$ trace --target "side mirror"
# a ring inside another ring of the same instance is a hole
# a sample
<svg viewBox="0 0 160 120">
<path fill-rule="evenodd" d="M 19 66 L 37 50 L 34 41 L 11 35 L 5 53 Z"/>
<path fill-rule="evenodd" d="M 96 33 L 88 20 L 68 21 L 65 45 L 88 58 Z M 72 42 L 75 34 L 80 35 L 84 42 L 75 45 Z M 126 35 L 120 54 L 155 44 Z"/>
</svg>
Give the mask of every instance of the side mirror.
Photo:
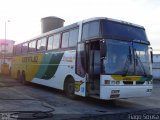
<svg viewBox="0 0 160 120">
<path fill-rule="evenodd" d="M 103 39 L 101 42 L 100 40 L 100 52 L 101 58 L 107 57 L 106 56 L 106 43 Z"/>
<path fill-rule="evenodd" d="M 150 51 L 151 59 L 151 63 L 153 63 L 153 53 L 154 52 Z"/>
<path fill-rule="evenodd" d="M 151 63 L 153 63 L 153 51 L 152 47 L 149 47 L 151 60 Z"/>
</svg>

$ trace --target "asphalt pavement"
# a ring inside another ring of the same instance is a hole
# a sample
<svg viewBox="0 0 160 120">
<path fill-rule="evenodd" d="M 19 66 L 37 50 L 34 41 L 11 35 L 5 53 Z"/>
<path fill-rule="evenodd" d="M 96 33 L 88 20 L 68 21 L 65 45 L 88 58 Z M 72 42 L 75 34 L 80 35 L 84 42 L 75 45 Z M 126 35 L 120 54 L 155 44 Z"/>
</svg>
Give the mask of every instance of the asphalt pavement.
<svg viewBox="0 0 160 120">
<path fill-rule="evenodd" d="M 103 101 L 95 99 L 89 98 L 84 98 L 80 97 L 76 100 L 72 100 L 67 98 L 62 91 L 47 87 L 39 85 L 28 83 L 30 84 L 24 86 L 19 82 L 9 77 L 5 76 L 1 76 L 0 79 L 0 119 L 5 120 L 29 119 L 48 120 L 67 120 L 71 119 L 78 120 L 115 120 L 144 120 L 142 119 L 149 120 L 160 120 L 160 81 L 158 80 L 154 81 L 154 88 L 151 96 L 147 97 L 137 98 L 124 99 L 112 101 Z"/>
</svg>

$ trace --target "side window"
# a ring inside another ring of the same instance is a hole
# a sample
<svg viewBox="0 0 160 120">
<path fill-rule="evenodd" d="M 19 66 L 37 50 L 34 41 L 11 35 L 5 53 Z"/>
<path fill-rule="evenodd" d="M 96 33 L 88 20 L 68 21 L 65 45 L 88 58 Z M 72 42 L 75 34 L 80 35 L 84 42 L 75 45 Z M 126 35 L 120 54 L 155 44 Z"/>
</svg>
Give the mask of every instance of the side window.
<svg viewBox="0 0 160 120">
<path fill-rule="evenodd" d="M 79 28 L 75 29 L 74 29 L 70 31 L 69 38 L 69 47 L 75 46 L 77 44 L 78 38 L 78 31 L 79 33 L 78 29 Z"/>
<path fill-rule="evenodd" d="M 16 46 L 15 51 L 16 55 L 21 54 L 21 44 L 17 45 Z"/>
<path fill-rule="evenodd" d="M 43 38 L 37 41 L 37 50 L 40 51 L 46 50 L 46 38 Z"/>
<path fill-rule="evenodd" d="M 36 41 L 33 41 L 29 43 L 29 52 L 33 52 L 36 51 Z"/>
<path fill-rule="evenodd" d="M 23 45 L 22 43 L 22 53 L 27 53 L 28 51 L 28 43 L 24 43 Z"/>
<path fill-rule="evenodd" d="M 68 42 L 69 36 L 69 32 L 64 32 L 62 35 L 62 43 L 61 48 L 65 48 L 68 47 Z"/>
<path fill-rule="evenodd" d="M 50 36 L 48 39 L 48 45 L 47 50 L 52 50 L 53 48 L 53 36 Z"/>
<path fill-rule="evenodd" d="M 54 35 L 53 44 L 53 49 L 58 49 L 60 44 L 60 34 L 56 34 Z"/>
<path fill-rule="evenodd" d="M 86 40 L 90 38 L 98 37 L 100 32 L 100 27 L 99 29 L 100 23 L 99 21 L 94 21 L 92 22 L 86 23 L 83 25 L 82 36 L 82 40 Z"/>
<path fill-rule="evenodd" d="M 86 76 L 85 75 L 85 54 L 84 49 L 85 51 L 84 47 L 85 49 L 84 44 L 83 42 L 82 44 L 78 44 L 77 52 L 76 59 L 76 73 L 82 77 Z"/>
</svg>

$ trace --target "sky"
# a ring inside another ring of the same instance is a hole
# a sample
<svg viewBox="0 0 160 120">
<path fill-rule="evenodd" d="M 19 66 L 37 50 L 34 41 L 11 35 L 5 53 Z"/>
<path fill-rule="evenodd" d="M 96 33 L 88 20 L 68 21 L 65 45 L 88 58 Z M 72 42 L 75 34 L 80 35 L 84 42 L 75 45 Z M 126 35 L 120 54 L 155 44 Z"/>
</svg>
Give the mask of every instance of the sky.
<svg viewBox="0 0 160 120">
<path fill-rule="evenodd" d="M 144 26 L 146 30 L 147 36 L 150 42 L 153 49 L 160 49 L 160 0 L 0 0 L 0 39 L 4 39 L 5 35 L 5 21 L 6 23 L 6 38 L 12 40 L 16 41 L 18 43 L 28 40 L 41 34 L 41 18 L 49 16 L 56 16 L 61 18 L 65 20 L 64 26 L 83 20 L 94 17 L 105 17 L 117 19 L 126 21 Z"/>
</svg>

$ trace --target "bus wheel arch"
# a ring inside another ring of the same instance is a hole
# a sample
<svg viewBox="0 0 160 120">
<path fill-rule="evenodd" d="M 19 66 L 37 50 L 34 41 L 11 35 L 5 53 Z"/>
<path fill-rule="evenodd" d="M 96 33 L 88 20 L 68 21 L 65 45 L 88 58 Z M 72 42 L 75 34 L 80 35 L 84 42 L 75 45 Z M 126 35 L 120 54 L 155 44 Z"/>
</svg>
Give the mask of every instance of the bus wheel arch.
<svg viewBox="0 0 160 120">
<path fill-rule="evenodd" d="M 64 91 L 67 97 L 71 99 L 75 99 L 75 97 L 76 97 L 74 93 L 75 89 L 75 83 L 74 85 L 75 81 L 74 78 L 70 75 L 69 75 L 65 78 L 64 85 Z"/>
</svg>

